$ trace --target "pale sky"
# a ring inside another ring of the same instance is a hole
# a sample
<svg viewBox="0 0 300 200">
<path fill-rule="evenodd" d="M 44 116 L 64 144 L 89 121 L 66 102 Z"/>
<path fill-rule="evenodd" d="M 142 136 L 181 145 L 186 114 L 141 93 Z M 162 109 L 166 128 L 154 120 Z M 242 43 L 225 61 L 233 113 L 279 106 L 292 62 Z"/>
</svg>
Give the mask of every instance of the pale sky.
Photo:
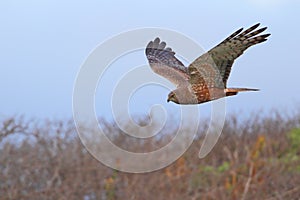
<svg viewBox="0 0 300 200">
<path fill-rule="evenodd" d="M 249 49 L 235 62 L 228 82 L 228 86 L 239 87 L 261 88 L 260 93 L 245 93 L 227 99 L 227 113 L 241 112 L 248 113 L 261 110 L 267 111 L 273 108 L 292 110 L 299 108 L 300 98 L 299 80 L 300 68 L 298 61 L 300 39 L 298 35 L 300 31 L 299 19 L 300 1 L 296 0 L 269 0 L 261 1 L 257 0 L 237 1 L 137 1 L 67 1 L 46 0 L 42 1 L 34 0 L 23 1 L 11 0 L 1 0 L 0 5 L 0 56 L 0 115 L 10 116 L 16 114 L 23 114 L 30 117 L 53 118 L 68 118 L 72 116 L 72 92 L 77 73 L 90 52 L 107 39 L 122 32 L 145 27 L 156 27 L 174 30 L 190 37 L 206 50 L 212 48 L 237 29 L 241 27 L 247 28 L 258 22 L 263 26 L 268 26 L 267 32 L 272 34 L 268 41 Z M 132 112 L 138 114 L 147 112 L 152 103 L 161 103 L 171 109 L 175 104 L 165 103 L 169 90 L 151 90 L 151 97 L 143 89 L 133 100 Z M 129 58 L 140 60 L 142 65 L 147 63 L 145 56 L 141 52 Z M 96 105 L 98 115 L 104 116 L 109 115 L 107 108 L 101 108 L 101 105 Z M 113 80 L 115 76 L 109 76 L 107 80 Z M 119 70 L 117 66 L 111 70 Z M 210 106 L 206 104 L 203 108 Z"/>
</svg>

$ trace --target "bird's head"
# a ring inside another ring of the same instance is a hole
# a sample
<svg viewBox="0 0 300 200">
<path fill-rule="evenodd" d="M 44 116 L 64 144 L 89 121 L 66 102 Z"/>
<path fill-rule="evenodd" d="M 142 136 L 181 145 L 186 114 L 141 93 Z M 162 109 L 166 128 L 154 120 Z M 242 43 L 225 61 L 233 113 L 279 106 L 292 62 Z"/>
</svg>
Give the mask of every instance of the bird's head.
<svg viewBox="0 0 300 200">
<path fill-rule="evenodd" d="M 178 104 L 179 102 L 176 96 L 175 92 L 171 91 L 168 95 L 168 97 L 167 102 L 171 101 Z"/>
</svg>

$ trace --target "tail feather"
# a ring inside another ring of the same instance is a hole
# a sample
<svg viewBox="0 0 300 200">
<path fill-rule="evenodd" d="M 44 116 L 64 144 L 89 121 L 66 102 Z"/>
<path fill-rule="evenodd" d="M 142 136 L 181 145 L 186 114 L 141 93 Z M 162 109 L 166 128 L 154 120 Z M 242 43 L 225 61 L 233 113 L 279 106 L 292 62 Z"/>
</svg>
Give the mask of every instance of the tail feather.
<svg viewBox="0 0 300 200">
<path fill-rule="evenodd" d="M 226 95 L 226 96 L 230 96 L 235 95 L 239 92 L 252 91 L 259 91 L 259 89 L 244 88 L 227 88 L 225 89 Z"/>
</svg>

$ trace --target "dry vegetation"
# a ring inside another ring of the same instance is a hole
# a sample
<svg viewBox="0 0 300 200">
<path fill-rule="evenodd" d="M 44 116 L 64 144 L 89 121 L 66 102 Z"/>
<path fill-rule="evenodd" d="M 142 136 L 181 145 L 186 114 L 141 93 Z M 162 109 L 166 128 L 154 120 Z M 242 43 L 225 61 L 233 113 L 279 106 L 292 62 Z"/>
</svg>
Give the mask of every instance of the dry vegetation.
<svg viewBox="0 0 300 200">
<path fill-rule="evenodd" d="M 229 117 L 224 128 L 221 138 L 211 153 L 201 161 L 197 156 L 203 137 L 198 137 L 186 153 L 174 163 L 165 169 L 145 174 L 133 174 L 118 172 L 103 165 L 93 158 L 82 145 L 78 137 L 72 121 L 43 121 L 25 120 L 21 117 L 6 118 L 0 120 L 0 199 L 79 199 L 86 200 L 101 199 L 105 200 L 122 199 L 240 199 L 300 199 L 300 115 L 284 116 L 274 112 L 265 117 L 253 116 L 248 120 L 241 122 L 234 117 Z M 160 141 L 153 141 L 142 145 L 144 152 L 168 140 L 161 137 Z M 120 134 L 116 134 L 113 138 L 116 143 L 120 143 L 124 146 L 129 145 L 131 141 L 121 138 Z"/>
</svg>

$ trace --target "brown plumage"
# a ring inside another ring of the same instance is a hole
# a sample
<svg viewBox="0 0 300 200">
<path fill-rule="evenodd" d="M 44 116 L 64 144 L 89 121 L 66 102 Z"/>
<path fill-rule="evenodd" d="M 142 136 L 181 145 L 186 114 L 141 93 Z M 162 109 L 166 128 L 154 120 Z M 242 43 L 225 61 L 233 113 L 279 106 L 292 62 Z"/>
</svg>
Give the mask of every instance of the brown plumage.
<svg viewBox="0 0 300 200">
<path fill-rule="evenodd" d="M 215 47 L 199 57 L 187 67 L 184 66 L 182 62 L 177 59 L 171 48 L 167 47 L 165 42 L 161 42 L 159 38 L 149 42 L 146 48 L 145 52 L 151 68 L 156 73 L 166 78 L 176 85 L 176 89 L 169 93 L 168 97 L 168 101 L 172 101 L 179 104 L 198 104 L 228 96 L 236 95 L 238 92 L 247 91 L 257 91 L 257 89 L 241 88 L 227 88 L 227 82 L 234 60 L 240 56 L 248 48 L 256 44 L 266 41 L 269 34 L 260 34 L 268 28 L 266 27 L 256 30 L 260 24 L 256 24 L 243 32 L 243 28 L 236 31 Z"/>
</svg>

